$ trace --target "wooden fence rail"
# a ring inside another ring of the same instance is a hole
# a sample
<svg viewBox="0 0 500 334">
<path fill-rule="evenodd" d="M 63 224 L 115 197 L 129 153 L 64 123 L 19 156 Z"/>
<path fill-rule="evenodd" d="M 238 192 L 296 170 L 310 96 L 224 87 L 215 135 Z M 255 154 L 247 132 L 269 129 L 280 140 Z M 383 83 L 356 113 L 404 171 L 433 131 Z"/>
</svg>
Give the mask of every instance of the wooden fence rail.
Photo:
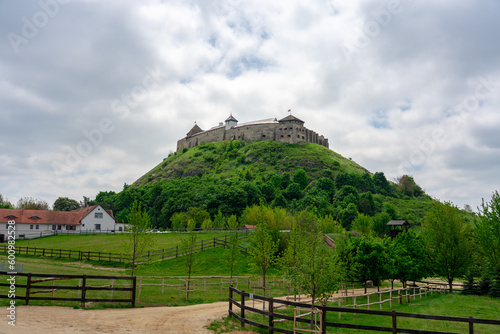
<svg viewBox="0 0 500 334">
<path fill-rule="evenodd" d="M 33 247 L 16 246 L 15 250 L 18 255 L 36 255 L 46 257 L 51 257 L 71 259 L 94 261 L 127 262 L 130 262 L 130 256 L 123 254 L 102 252 L 59 249 L 52 249 Z M 170 248 L 144 252 L 136 254 L 136 261 L 141 262 L 154 261 L 177 257 L 182 255 L 182 246 L 177 246 Z M 206 249 L 227 246 L 228 242 L 228 235 L 227 235 L 199 241 L 195 243 L 195 251 L 202 251 Z M 8 245 L 0 245 L 0 253 L 8 253 Z M 247 232 L 238 233 L 239 240 L 248 236 Z M 246 254 L 246 248 L 239 246 L 241 251 Z"/>
<path fill-rule="evenodd" d="M 15 296 L 0 294 L 0 298 L 5 299 L 15 299 L 24 300 L 26 305 L 31 301 L 37 300 L 48 301 L 76 301 L 81 303 L 81 307 L 85 307 L 85 303 L 90 302 L 115 302 L 131 303 L 132 307 L 135 307 L 136 293 L 136 277 L 110 276 L 80 275 L 65 275 L 45 274 L 23 273 L 12 273 L 4 271 L 0 273 L 0 277 L 5 275 L 10 278 L 15 277 L 14 284 L 8 283 L 0 283 L 0 287 L 6 287 L 13 288 L 16 292 Z M 113 282 L 116 280 L 130 281 L 130 286 L 116 287 L 113 283 L 102 286 L 94 286 L 89 284 L 89 280 L 109 281 Z M 53 292 L 62 290 L 77 291 L 77 297 L 55 297 Z M 89 296 L 88 291 L 111 291 L 111 298 L 103 297 Z M 112 298 L 114 291 L 130 292 L 130 298 Z M 78 279 L 78 285 L 55 285 L 55 281 L 70 280 L 75 280 Z M 32 295 L 42 293 L 53 293 L 49 296 L 33 297 Z M 17 277 L 26 277 L 26 284 L 19 284 L 20 279 Z M 52 285 L 40 285 L 36 283 L 42 283 L 52 281 Z M 0 282 L 4 282 L 7 280 L 2 278 Z M 24 295 L 20 294 L 24 288 Z M 36 289 L 49 289 L 47 290 L 34 290 Z"/>
<path fill-rule="evenodd" d="M 457 334 L 453 333 L 399 328 L 397 318 L 415 318 L 431 320 L 468 323 L 469 331 L 470 334 L 474 334 L 474 324 L 484 324 L 497 326 L 500 331 L 500 320 L 480 319 L 471 317 L 465 318 L 461 317 L 441 316 L 407 313 L 393 311 L 380 311 L 360 309 L 354 309 L 339 307 L 332 307 L 315 305 L 314 312 L 319 314 L 321 327 L 319 330 L 309 330 L 308 332 L 322 333 L 326 334 L 329 327 L 340 328 L 358 329 L 372 331 L 378 331 L 395 333 L 426 334 L 442 333 L 447 334 Z M 297 332 L 296 324 L 309 324 L 311 320 L 288 315 L 274 311 L 282 305 L 311 310 L 311 305 L 306 303 L 284 300 L 252 294 L 237 289 L 231 286 L 229 290 L 229 315 L 239 320 L 242 327 L 247 324 L 267 330 L 270 334 L 276 332 L 293 334 Z M 327 312 L 336 312 L 375 315 L 390 317 L 392 318 L 392 326 L 388 327 L 365 325 L 359 325 L 327 321 Z M 246 298 L 250 298 L 254 300 L 259 300 L 264 303 L 268 302 L 268 309 L 258 309 L 245 304 Z M 261 323 L 250 319 L 245 315 L 247 311 L 263 315 L 263 319 L 268 318 Z M 294 330 L 277 327 L 275 327 L 275 323 L 280 323 L 287 320 L 294 323 Z M 239 315 L 234 309 L 239 308 Z"/>
</svg>

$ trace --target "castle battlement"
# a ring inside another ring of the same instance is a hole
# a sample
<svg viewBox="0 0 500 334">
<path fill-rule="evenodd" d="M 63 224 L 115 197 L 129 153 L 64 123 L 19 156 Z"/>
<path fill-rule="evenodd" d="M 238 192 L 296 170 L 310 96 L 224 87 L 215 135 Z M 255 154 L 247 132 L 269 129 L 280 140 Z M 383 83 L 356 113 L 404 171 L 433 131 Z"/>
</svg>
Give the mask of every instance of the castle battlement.
<svg viewBox="0 0 500 334">
<path fill-rule="evenodd" d="M 180 139 L 177 143 L 177 151 L 196 146 L 202 143 L 214 142 L 226 140 L 244 140 L 248 142 L 262 140 L 273 140 L 278 142 L 291 143 L 298 143 L 302 142 L 315 143 L 329 148 L 328 139 L 305 127 L 303 121 L 290 114 L 280 120 L 273 118 L 248 122 L 239 124 L 237 120 L 231 115 L 225 120 L 225 124 L 221 122 L 218 126 L 213 127 L 208 130 L 203 130 L 196 123 L 184 138 Z"/>
</svg>

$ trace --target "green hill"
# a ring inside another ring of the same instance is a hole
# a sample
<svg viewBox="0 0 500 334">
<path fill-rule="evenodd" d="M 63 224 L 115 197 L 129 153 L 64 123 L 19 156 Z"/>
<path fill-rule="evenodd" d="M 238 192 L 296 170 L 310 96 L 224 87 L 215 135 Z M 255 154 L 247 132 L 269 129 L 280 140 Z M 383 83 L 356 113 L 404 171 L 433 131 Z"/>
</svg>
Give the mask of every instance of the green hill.
<svg viewBox="0 0 500 334">
<path fill-rule="evenodd" d="M 260 141 L 249 143 L 242 141 L 224 141 L 213 143 L 203 143 L 195 147 L 172 154 L 161 163 L 136 181 L 133 185 L 138 186 L 161 180 L 169 180 L 183 177 L 204 176 L 218 176 L 226 178 L 238 177 L 242 173 L 250 173 L 257 176 L 272 173 L 294 172 L 299 168 L 304 169 L 308 175 L 314 179 L 323 176 L 331 177 L 339 171 L 354 173 L 368 172 L 365 168 L 325 147 L 315 144 L 308 143 L 290 144 L 268 141 Z"/>
<path fill-rule="evenodd" d="M 147 210 L 156 228 L 182 227 L 191 218 L 199 228 L 206 222 L 211 227 L 224 227 L 230 215 L 235 215 L 241 223 L 250 223 L 243 215 L 248 207 L 258 205 L 284 209 L 291 215 L 306 210 L 314 213 L 318 219 L 326 218 L 340 222 L 347 230 L 358 214 L 364 214 L 372 218 L 375 225 L 379 227 L 378 234 L 382 233 L 388 219 L 408 219 L 418 224 L 432 201 L 409 176 L 399 186 L 387 180 L 382 172 L 371 173 L 360 165 L 322 146 L 308 143 L 290 144 L 267 141 L 247 142 L 241 141 L 224 141 L 213 143 L 204 143 L 192 148 L 173 153 L 131 185 L 126 185 L 120 193 L 100 192 L 94 202 L 114 210 L 117 221 L 126 221 L 132 203 L 136 197 Z"/>
</svg>

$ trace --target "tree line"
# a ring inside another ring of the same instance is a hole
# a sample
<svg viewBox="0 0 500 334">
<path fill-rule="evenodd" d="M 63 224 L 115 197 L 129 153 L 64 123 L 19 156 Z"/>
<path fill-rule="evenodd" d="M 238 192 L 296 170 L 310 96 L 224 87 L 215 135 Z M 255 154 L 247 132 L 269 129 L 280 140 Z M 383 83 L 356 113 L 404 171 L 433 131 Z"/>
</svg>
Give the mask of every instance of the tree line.
<svg viewBox="0 0 500 334">
<path fill-rule="evenodd" d="M 379 237 L 369 233 L 357 235 L 351 233 L 338 235 L 335 249 L 330 248 L 323 242 L 321 231 L 314 217 L 303 211 L 292 219 L 290 233 L 277 233 L 274 219 L 270 208 L 260 208 L 255 214 L 259 219 L 249 252 L 255 267 L 263 277 L 272 265 L 278 265 L 286 275 L 313 298 L 313 304 L 316 299 L 323 300 L 339 289 L 341 283 L 372 280 L 378 287 L 383 280 L 399 280 L 405 287 L 410 283 L 429 277 L 441 277 L 448 282 L 450 291 L 452 291 L 454 282 L 460 278 L 468 278 L 463 294 L 488 294 L 493 297 L 500 297 L 500 196 L 496 191 L 489 202 L 484 201 L 477 216 L 473 220 L 452 204 L 435 202 L 423 221 L 421 231 L 410 230 L 399 234 L 392 240 L 387 237 Z M 480 278 L 479 285 L 473 280 Z"/>
</svg>

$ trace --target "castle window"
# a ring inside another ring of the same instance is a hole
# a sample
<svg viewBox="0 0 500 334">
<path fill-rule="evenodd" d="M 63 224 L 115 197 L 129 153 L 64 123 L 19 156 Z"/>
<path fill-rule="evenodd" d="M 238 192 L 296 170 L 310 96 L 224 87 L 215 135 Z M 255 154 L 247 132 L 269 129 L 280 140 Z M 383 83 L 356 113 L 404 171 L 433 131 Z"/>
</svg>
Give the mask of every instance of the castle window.
<svg viewBox="0 0 500 334">
<path fill-rule="evenodd" d="M 296 137 L 300 139 L 300 135 L 296 135 L 298 136 Z"/>
<path fill-rule="evenodd" d="M 280 128 L 280 132 L 282 129 L 283 128 Z"/>
<path fill-rule="evenodd" d="M 263 134 L 262 137 L 265 138 L 267 136 Z"/>
<path fill-rule="evenodd" d="M 285 136 L 281 135 L 281 139 L 282 138 Z"/>
<path fill-rule="evenodd" d="M 303 139 L 305 139 L 303 135 L 302 138 Z"/>
<path fill-rule="evenodd" d="M 285 132 L 287 129 L 288 128 L 284 128 Z"/>
<path fill-rule="evenodd" d="M 287 135 L 288 138 L 292 137 L 290 136 L 292 135 Z"/>
</svg>

